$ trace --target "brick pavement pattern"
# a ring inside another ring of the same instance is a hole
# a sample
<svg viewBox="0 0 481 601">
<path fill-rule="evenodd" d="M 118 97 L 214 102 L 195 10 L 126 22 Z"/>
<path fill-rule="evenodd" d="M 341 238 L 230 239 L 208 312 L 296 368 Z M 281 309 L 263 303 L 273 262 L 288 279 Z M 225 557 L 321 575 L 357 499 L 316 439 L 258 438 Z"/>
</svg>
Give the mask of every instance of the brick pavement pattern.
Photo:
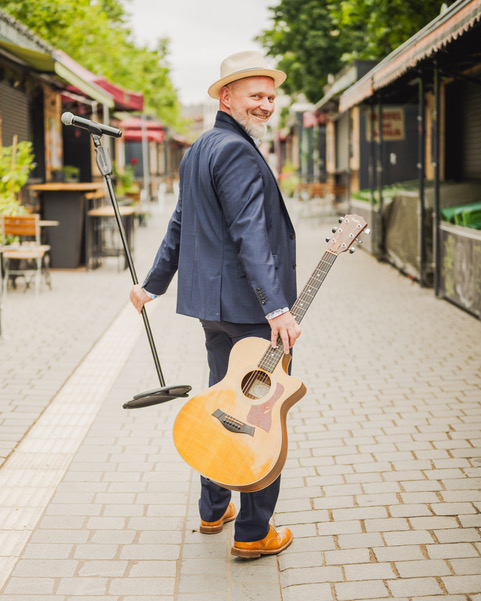
<svg viewBox="0 0 481 601">
<path fill-rule="evenodd" d="M 179 457 L 172 443 L 172 424 L 183 400 L 127 412 L 120 407 L 134 393 L 157 386 L 149 349 L 124 306 L 129 286 L 126 274 L 107 264 L 94 273 L 55 274 L 51 313 L 59 318 L 53 336 L 67 360 L 57 367 L 46 320 L 22 331 L 20 337 L 38 351 L 45 347 L 46 363 L 39 362 L 18 381 L 2 368 L 1 377 L 21 398 L 1 397 L 2 418 L 7 400 L 7 422 L 5 449 L 11 454 L 0 471 L 10 489 L 5 502 L 12 510 L 2 515 L 8 523 L 15 509 L 26 520 L 13 522 L 19 539 L 16 543 L 0 528 L 9 548 L 0 552 L 0 599 L 4 601 L 151 601 L 247 601 L 269 597 L 270 601 L 353 601 L 362 600 L 433 601 L 441 596 L 452 601 L 481 601 L 481 552 L 480 423 L 481 419 L 480 322 L 363 252 L 339 256 L 303 323 L 303 333 L 294 351 L 293 374 L 305 382 L 308 392 L 288 415 L 289 451 L 274 523 L 291 527 L 296 538 L 283 554 L 249 562 L 231 557 L 232 523 L 216 536 L 198 533 L 198 477 Z M 167 383 L 191 383 L 194 394 L 206 388 L 207 373 L 201 328 L 195 321 L 175 314 L 175 289 L 148 307 Z M 324 238 L 336 220 L 332 214 L 308 214 L 293 201 L 290 206 L 298 235 L 299 288 L 303 286 L 324 251 Z M 88 386 L 99 387 L 91 402 L 91 418 L 83 420 L 74 401 L 63 435 L 72 437 L 78 423 L 78 445 L 66 450 L 64 465 L 48 467 L 58 457 L 56 435 L 45 427 L 68 401 L 61 398 L 71 381 L 83 399 L 89 399 Z M 45 447 L 37 462 L 48 478 L 50 469 L 58 468 L 51 492 L 36 500 L 41 483 L 32 478 L 28 487 L 20 479 L 37 441 Z M 154 215 L 146 228 L 137 229 L 136 250 L 144 267 L 151 259 L 167 217 Z M 121 347 L 129 339 L 125 356 L 107 363 L 105 348 Z M 16 311 L 31 307 L 33 296 L 23 295 Z M 14 356 L 7 357 L 11 374 L 17 375 Z M 101 392 L 100 381 L 114 379 L 107 392 Z M 87 361 L 96 352 L 98 374 Z M 76 324 L 64 313 L 77 312 Z M 66 281 L 68 291 L 56 289 Z M 64 342 L 60 329 L 70 334 Z M 22 411 L 22 398 L 29 409 Z"/>
</svg>

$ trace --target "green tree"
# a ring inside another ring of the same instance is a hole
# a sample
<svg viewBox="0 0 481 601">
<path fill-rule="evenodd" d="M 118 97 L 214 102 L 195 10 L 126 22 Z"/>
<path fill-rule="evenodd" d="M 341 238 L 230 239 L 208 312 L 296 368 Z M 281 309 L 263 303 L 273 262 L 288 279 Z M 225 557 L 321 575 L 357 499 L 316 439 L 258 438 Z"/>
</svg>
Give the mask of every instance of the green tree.
<svg viewBox="0 0 481 601">
<path fill-rule="evenodd" d="M 159 39 L 156 47 L 152 50 L 144 46 L 137 45 L 132 38 L 128 23 L 128 14 L 120 0 L 7 0 L 1 8 L 54 47 L 64 51 L 86 68 L 130 90 L 143 93 L 146 111 L 155 115 L 165 123 L 175 128 L 181 127 L 180 105 L 170 77 L 170 72 L 167 65 L 168 39 Z"/>
<path fill-rule="evenodd" d="M 332 3 L 330 7 L 331 15 L 341 35 L 349 37 L 349 50 L 340 58 L 344 62 L 350 62 L 354 59 L 382 59 L 416 33 L 439 14 L 444 0 L 378 0 L 344 0 L 338 3 Z"/>
<path fill-rule="evenodd" d="M 342 66 L 340 58 L 348 46 L 344 46 L 342 38 L 335 33 L 335 27 L 329 9 L 329 0 L 281 0 L 279 4 L 271 8 L 273 24 L 272 28 L 263 32 L 258 39 L 266 49 L 268 54 L 277 60 L 277 66 L 289 75 L 282 89 L 290 96 L 302 91 L 310 101 L 315 102 L 321 98 L 323 87 L 327 82 L 328 74 L 337 72 Z"/>
<path fill-rule="evenodd" d="M 317 102 L 324 94 L 323 89 L 327 82 L 329 74 L 335 74 L 345 65 L 356 59 L 380 60 L 418 31 L 439 14 L 443 0 L 343 0 L 336 2 L 330 0 L 281 0 L 278 5 L 271 7 L 273 27 L 262 32 L 258 39 L 266 49 L 268 54 L 277 60 L 279 68 L 288 72 L 288 78 L 282 88 L 289 94 L 303 92 L 311 102 Z"/>
</svg>

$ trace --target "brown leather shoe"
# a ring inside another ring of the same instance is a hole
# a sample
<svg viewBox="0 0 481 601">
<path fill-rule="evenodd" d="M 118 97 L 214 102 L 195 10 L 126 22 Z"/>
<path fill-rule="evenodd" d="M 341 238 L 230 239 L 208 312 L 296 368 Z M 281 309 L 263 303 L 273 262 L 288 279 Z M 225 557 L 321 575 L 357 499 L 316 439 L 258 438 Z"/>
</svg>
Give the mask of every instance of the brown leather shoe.
<svg viewBox="0 0 481 601">
<path fill-rule="evenodd" d="M 200 532 L 202 533 L 209 534 L 213 534 L 221 532 L 225 523 L 229 522 L 235 519 L 236 515 L 235 505 L 231 502 L 230 502 L 225 513 L 219 520 L 212 522 L 207 522 L 201 519 Z"/>
<path fill-rule="evenodd" d="M 293 539 L 292 532 L 287 528 L 283 528 L 278 531 L 270 525 L 269 532 L 265 538 L 259 541 L 247 542 L 242 542 L 234 541 L 234 545 L 231 550 L 231 554 L 244 558 L 258 558 L 262 555 L 267 555 L 280 553 L 292 543 Z"/>
</svg>

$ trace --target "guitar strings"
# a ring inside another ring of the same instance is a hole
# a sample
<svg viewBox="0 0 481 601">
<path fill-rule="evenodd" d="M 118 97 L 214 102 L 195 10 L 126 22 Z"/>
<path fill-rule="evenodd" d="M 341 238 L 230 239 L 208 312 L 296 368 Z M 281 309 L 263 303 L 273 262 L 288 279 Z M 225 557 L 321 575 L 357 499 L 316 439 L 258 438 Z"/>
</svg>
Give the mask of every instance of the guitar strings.
<svg viewBox="0 0 481 601">
<path fill-rule="evenodd" d="M 338 255 L 326 251 L 320 261 L 292 308 L 291 312 L 294 316 L 297 322 L 300 323 L 320 287 Z M 242 386 L 242 392 L 247 395 L 258 378 L 261 373 L 261 379 L 264 384 L 271 379 L 264 372 L 259 370 L 264 370 L 269 373 L 272 373 L 283 355 L 282 341 L 279 335 L 277 342 L 278 346 L 274 349 L 269 345 L 258 365 L 258 370 L 253 370 Z M 303 303 L 308 303 L 305 307 Z"/>
</svg>

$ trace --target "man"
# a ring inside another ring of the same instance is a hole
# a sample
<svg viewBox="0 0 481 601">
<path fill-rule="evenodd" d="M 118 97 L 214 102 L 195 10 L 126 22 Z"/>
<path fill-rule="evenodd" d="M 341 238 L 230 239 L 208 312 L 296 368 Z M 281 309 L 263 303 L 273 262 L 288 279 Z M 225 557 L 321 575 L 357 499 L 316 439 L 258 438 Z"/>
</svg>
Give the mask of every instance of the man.
<svg viewBox="0 0 481 601">
<path fill-rule="evenodd" d="M 221 78 L 209 88 L 209 95 L 220 102 L 214 127 L 199 138 L 187 152 L 180 165 L 180 189 L 178 203 L 154 262 L 142 286 L 138 285 L 131 290 L 131 300 L 139 312 L 146 302 L 166 292 L 174 275 L 178 270 L 178 289 L 177 312 L 198 318 L 204 328 L 210 373 L 210 387 L 226 375 L 230 350 L 237 341 L 248 336 L 267 338 L 275 348 L 279 336 L 286 354 L 300 335 L 300 328 L 289 311 L 296 298 L 295 253 L 295 234 L 275 178 L 257 147 L 266 130 L 268 120 L 275 108 L 276 89 L 285 79 L 285 73 L 270 68 L 260 52 L 249 51 L 235 54 L 225 59 L 221 66 Z M 199 507 L 201 519 L 200 532 L 219 533 L 226 522 L 236 519 L 233 555 L 249 558 L 278 553 L 292 542 L 292 533 L 286 528 L 277 531 L 269 524 L 279 493 L 280 478 L 263 490 L 251 493 L 241 493 L 241 509 L 236 518 L 234 505 L 230 502 L 231 492 L 203 477 Z"/>
</svg>

